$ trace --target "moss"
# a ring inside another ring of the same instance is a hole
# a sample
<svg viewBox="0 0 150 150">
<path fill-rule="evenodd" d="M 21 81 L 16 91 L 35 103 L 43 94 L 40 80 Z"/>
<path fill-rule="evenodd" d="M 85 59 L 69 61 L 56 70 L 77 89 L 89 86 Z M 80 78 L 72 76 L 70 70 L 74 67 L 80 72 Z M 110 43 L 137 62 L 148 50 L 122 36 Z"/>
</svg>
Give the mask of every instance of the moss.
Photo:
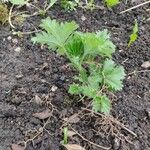
<svg viewBox="0 0 150 150">
<path fill-rule="evenodd" d="M 0 3 L 0 23 L 4 24 L 8 19 L 8 10 L 6 5 Z"/>
</svg>

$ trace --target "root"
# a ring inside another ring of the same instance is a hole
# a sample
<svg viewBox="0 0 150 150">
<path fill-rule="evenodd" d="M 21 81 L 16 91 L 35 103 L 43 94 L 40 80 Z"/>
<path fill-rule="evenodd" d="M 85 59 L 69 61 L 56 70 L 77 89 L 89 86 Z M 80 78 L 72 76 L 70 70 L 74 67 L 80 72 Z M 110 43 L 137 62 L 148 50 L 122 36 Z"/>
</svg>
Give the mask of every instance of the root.
<svg viewBox="0 0 150 150">
<path fill-rule="evenodd" d="M 129 133 L 135 137 L 137 137 L 137 135 L 132 131 L 126 127 L 124 127 L 126 126 L 117 120 L 117 119 L 112 116 L 105 116 L 105 115 L 100 113 L 94 112 L 91 110 L 86 108 L 82 108 L 82 110 L 83 110 L 94 113 L 95 114 L 99 116 L 100 116 L 105 119 L 103 123 L 101 124 L 107 124 L 111 125 L 111 131 L 113 127 L 112 125 L 115 124 L 119 126 L 123 129 L 125 130 Z"/>
<path fill-rule="evenodd" d="M 89 140 L 84 137 L 72 127 L 70 126 L 71 129 L 81 138 L 83 138 L 81 139 L 89 143 L 90 143 L 90 144 L 102 149 L 107 150 L 108 150 L 112 147 L 105 147 L 97 144 Z"/>
</svg>

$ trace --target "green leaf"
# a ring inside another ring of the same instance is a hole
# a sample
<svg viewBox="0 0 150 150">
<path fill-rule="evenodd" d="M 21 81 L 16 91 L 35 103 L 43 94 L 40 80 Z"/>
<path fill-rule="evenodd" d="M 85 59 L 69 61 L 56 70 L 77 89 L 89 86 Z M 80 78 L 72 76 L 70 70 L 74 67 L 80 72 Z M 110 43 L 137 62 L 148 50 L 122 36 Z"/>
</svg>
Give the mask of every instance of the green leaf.
<svg viewBox="0 0 150 150">
<path fill-rule="evenodd" d="M 116 47 L 112 42 L 110 39 L 110 35 L 107 30 L 102 30 L 104 31 L 99 31 L 96 33 L 98 38 L 99 38 L 99 47 L 98 47 L 100 52 L 103 56 L 110 57 L 111 57 L 111 56 L 115 51 Z"/>
<path fill-rule="evenodd" d="M 70 41 L 67 41 L 69 42 L 65 45 L 66 51 L 70 57 L 70 58 L 75 57 L 81 58 L 83 56 L 84 50 L 84 46 L 80 37 L 75 35 Z"/>
<path fill-rule="evenodd" d="M 104 61 L 104 63 L 102 71 L 103 76 L 105 84 L 110 88 L 113 90 L 118 91 L 116 90 L 121 90 L 123 86 L 122 81 L 125 77 L 124 68 L 122 66 L 118 66 L 111 60 L 108 60 Z"/>
<path fill-rule="evenodd" d="M 87 86 L 82 86 L 82 94 L 90 98 L 94 98 L 95 97 L 97 93 L 97 89 L 94 88 L 89 85 L 85 85 Z"/>
<path fill-rule="evenodd" d="M 102 96 L 96 96 L 93 100 L 92 107 L 93 105 L 93 110 L 97 112 L 99 111 L 105 113 L 105 114 L 109 114 L 111 106 L 110 103 L 109 99 L 104 95 Z"/>
<path fill-rule="evenodd" d="M 58 0 L 56 0 L 48 0 L 50 1 L 49 4 L 51 8 L 57 1 Z"/>
<path fill-rule="evenodd" d="M 135 25 L 134 25 L 132 34 L 130 35 L 130 39 L 128 45 L 129 46 L 134 42 L 137 40 L 138 36 L 138 24 L 136 19 L 135 21 Z"/>
<path fill-rule="evenodd" d="M 29 1 L 27 0 L 10 0 L 11 3 L 15 5 L 23 5 L 27 3 Z"/>
<path fill-rule="evenodd" d="M 82 90 L 80 86 L 79 85 L 74 83 L 75 84 L 70 85 L 68 93 L 69 92 L 71 94 L 80 94 Z"/>
<path fill-rule="evenodd" d="M 87 33 L 89 32 L 85 33 L 77 32 L 77 34 L 81 36 L 84 46 L 85 56 L 88 55 L 95 56 L 99 55 L 107 57 L 111 57 L 112 53 L 116 52 L 115 51 L 115 47 L 114 45 L 110 40 L 110 36 L 107 31 L 108 30 L 103 30 L 105 31 L 99 31 L 95 33 Z"/>
<path fill-rule="evenodd" d="M 58 49 L 58 53 L 63 54 L 65 53 L 65 49 L 64 48 L 65 44 L 69 38 L 74 32 L 78 27 L 78 25 L 74 22 L 67 23 L 69 22 L 62 23 L 58 23 L 56 20 L 52 20 L 49 18 L 42 20 L 40 27 L 46 31 L 47 32 L 43 32 L 36 34 L 36 37 L 32 38 L 33 43 L 34 42 L 43 43 L 41 44 L 46 44 L 48 45 L 50 49 L 54 49 L 52 48 Z"/>
<path fill-rule="evenodd" d="M 105 0 L 105 2 L 108 7 L 112 7 L 117 5 L 118 3 L 119 5 L 119 0 Z"/>
</svg>

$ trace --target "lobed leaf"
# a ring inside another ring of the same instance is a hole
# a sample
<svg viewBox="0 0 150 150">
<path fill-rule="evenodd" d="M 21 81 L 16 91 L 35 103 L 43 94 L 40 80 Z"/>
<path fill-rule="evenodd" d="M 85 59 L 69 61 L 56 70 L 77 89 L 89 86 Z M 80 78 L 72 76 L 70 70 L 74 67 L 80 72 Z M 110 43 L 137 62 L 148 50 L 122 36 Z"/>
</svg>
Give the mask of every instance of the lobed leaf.
<svg viewBox="0 0 150 150">
<path fill-rule="evenodd" d="M 125 75 L 124 68 L 121 66 L 117 66 L 114 62 L 114 61 L 107 59 L 108 60 L 104 61 L 104 63 L 102 71 L 103 76 L 105 84 L 112 89 L 116 91 L 119 90 L 121 90 L 123 86 L 122 81 L 124 79 Z"/>
<path fill-rule="evenodd" d="M 58 51 L 60 54 L 64 54 L 65 52 L 65 51 L 64 47 L 66 42 L 69 38 L 74 32 L 78 27 L 78 25 L 74 22 L 67 23 L 69 22 L 62 23 L 58 23 L 56 20 L 52 20 L 49 18 L 45 18 L 47 19 L 42 20 L 40 27 L 46 31 L 47 32 L 42 32 L 35 35 L 37 36 L 31 39 L 33 40 L 31 41 L 40 43 L 45 44 L 47 44 L 51 50 L 52 49 L 54 48 L 57 49 L 58 47 Z"/>
</svg>

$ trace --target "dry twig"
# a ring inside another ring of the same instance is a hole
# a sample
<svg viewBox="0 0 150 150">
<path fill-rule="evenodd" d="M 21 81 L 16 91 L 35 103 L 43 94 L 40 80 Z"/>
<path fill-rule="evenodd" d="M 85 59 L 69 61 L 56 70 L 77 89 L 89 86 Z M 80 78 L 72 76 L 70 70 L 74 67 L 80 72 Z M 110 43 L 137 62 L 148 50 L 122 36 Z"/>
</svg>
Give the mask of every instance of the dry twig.
<svg viewBox="0 0 150 150">
<path fill-rule="evenodd" d="M 143 3 L 139 4 L 128 9 L 121 12 L 119 13 L 122 14 L 126 12 L 128 12 L 139 7 L 150 3 L 150 0 L 148 1 L 147 1 Z"/>
<path fill-rule="evenodd" d="M 113 117 L 112 116 L 113 119 L 110 118 L 112 122 L 113 122 L 118 125 L 123 129 L 127 131 L 134 136 L 137 137 L 137 135 L 132 131 L 126 127 L 124 126 L 126 125 L 124 125 L 115 119 L 115 121 Z M 92 112 L 94 111 L 86 108 L 82 108 L 83 110 L 91 112 L 99 116 L 103 117 L 106 116 L 100 113 L 94 112 Z"/>
<path fill-rule="evenodd" d="M 105 147 L 97 144 L 91 141 L 90 141 L 84 137 L 79 133 L 72 127 L 70 126 L 73 131 L 81 138 L 85 141 L 91 144 L 92 145 L 96 146 L 96 147 L 106 150 L 108 150 L 112 147 Z"/>
</svg>

